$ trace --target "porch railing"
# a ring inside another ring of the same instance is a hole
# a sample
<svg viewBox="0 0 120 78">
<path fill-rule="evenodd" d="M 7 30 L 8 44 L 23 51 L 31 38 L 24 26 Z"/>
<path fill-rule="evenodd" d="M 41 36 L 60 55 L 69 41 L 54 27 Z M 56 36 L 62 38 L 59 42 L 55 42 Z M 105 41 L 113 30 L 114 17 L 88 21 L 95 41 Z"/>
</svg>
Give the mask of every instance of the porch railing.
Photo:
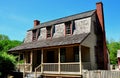
<svg viewBox="0 0 120 78">
<path fill-rule="evenodd" d="M 61 64 L 57 63 L 44 63 L 35 68 L 36 72 L 35 70 L 37 76 L 37 72 L 42 73 L 46 73 L 53 74 L 51 73 L 56 74 L 80 74 L 80 67 L 79 69 L 80 66 L 78 62 L 76 63 L 59 63 Z M 41 70 L 41 67 L 43 67 L 43 70 Z"/>
<path fill-rule="evenodd" d="M 61 72 L 80 72 L 80 67 L 79 63 L 62 63 L 61 62 L 60 67 Z"/>
<path fill-rule="evenodd" d="M 23 72 L 31 72 L 32 70 L 32 64 L 26 63 L 24 64 L 19 64 L 16 66 L 18 70 L 18 71 Z"/>
</svg>

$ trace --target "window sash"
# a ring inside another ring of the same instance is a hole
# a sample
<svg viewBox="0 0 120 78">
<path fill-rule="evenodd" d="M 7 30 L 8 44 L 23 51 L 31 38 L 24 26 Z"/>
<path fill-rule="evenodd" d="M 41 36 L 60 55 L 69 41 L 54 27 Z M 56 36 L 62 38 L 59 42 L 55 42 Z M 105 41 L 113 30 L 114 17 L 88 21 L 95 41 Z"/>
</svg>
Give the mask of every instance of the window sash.
<svg viewBox="0 0 120 78">
<path fill-rule="evenodd" d="M 72 34 L 72 22 L 70 21 L 68 22 L 66 22 L 65 25 L 66 29 L 65 34 Z"/>
<path fill-rule="evenodd" d="M 52 29 L 51 28 L 53 27 L 49 26 L 51 27 L 47 27 L 47 38 L 51 37 L 52 35 L 51 31 Z"/>
</svg>

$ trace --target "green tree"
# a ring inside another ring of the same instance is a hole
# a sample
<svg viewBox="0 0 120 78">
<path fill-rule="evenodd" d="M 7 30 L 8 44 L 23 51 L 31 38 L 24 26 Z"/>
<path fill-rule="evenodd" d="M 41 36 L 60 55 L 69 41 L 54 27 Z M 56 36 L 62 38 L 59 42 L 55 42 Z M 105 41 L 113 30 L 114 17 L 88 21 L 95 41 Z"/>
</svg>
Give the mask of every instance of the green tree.
<svg viewBox="0 0 120 78">
<path fill-rule="evenodd" d="M 23 42 L 15 40 L 10 40 L 8 36 L 0 34 L 0 78 L 3 78 L 9 73 L 15 69 L 16 61 L 16 57 L 7 53 L 8 50 L 12 48 L 21 44 Z"/>
<path fill-rule="evenodd" d="M 117 42 L 113 40 L 109 41 L 111 42 L 107 42 L 107 45 L 110 52 L 110 63 L 113 64 L 117 64 L 117 50 L 119 50 L 120 48 L 120 42 Z"/>
<path fill-rule="evenodd" d="M 0 40 L 9 40 L 9 37 L 5 35 L 1 34 L 0 35 Z"/>
<path fill-rule="evenodd" d="M 16 57 L 15 56 L 7 54 L 5 51 L 4 53 L 0 54 L 0 74 L 1 72 L 0 78 L 3 78 L 7 76 L 7 74 L 8 74 L 14 70 L 15 70 L 16 60 L 15 61 Z"/>
</svg>

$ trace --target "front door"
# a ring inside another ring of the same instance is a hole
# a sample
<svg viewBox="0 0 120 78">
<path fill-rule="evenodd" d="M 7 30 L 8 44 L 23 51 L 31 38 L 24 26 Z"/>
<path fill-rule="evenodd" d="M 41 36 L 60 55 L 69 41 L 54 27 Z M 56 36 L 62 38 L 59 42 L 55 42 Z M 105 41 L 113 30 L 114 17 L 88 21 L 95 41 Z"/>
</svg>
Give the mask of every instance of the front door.
<svg viewBox="0 0 120 78">
<path fill-rule="evenodd" d="M 47 63 L 54 63 L 55 61 L 55 55 L 54 51 L 48 51 L 47 54 Z"/>
<path fill-rule="evenodd" d="M 41 64 L 41 50 L 35 50 L 33 53 L 33 57 L 32 70 L 34 71 L 35 68 Z"/>
</svg>

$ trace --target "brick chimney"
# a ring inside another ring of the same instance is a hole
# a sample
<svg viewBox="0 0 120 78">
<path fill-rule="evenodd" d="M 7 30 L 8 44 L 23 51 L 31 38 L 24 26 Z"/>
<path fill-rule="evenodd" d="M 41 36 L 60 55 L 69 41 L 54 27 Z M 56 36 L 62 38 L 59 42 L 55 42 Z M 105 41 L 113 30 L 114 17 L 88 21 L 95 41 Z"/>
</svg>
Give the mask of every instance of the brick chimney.
<svg viewBox="0 0 120 78">
<path fill-rule="evenodd" d="M 97 4 L 96 2 L 96 12 L 100 23 L 101 29 L 102 27 L 103 37 L 103 47 L 104 61 L 104 69 L 106 69 L 107 71 L 108 67 L 108 55 L 107 50 L 108 52 L 106 42 L 106 37 L 104 23 L 104 16 L 103 7 L 103 3 L 102 2 L 98 2 Z"/>
<path fill-rule="evenodd" d="M 96 2 L 96 10 L 99 21 L 103 31 L 104 31 L 104 18 L 103 7 L 103 3 L 102 2 L 98 2 L 97 4 Z"/>
<path fill-rule="evenodd" d="M 40 24 L 40 21 L 38 20 L 34 20 L 34 27 Z"/>
</svg>

